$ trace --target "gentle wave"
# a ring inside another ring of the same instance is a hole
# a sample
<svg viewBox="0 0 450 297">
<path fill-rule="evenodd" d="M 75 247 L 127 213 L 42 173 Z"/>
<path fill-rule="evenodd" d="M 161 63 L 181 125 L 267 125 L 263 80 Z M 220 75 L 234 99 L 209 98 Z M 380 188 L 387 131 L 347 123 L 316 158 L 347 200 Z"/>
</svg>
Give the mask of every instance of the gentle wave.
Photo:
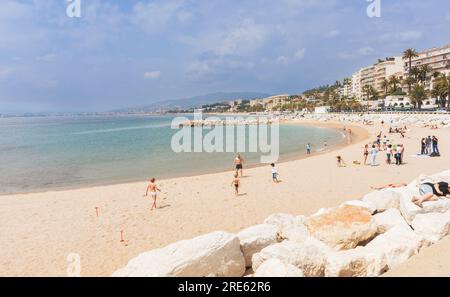
<svg viewBox="0 0 450 297">
<path fill-rule="evenodd" d="M 156 128 L 169 127 L 172 125 L 169 123 L 165 124 L 149 125 L 145 126 L 125 127 L 121 128 L 103 129 L 85 131 L 72 133 L 74 135 L 96 134 L 103 133 L 109 133 L 125 131 L 134 130 L 149 129 Z"/>
</svg>

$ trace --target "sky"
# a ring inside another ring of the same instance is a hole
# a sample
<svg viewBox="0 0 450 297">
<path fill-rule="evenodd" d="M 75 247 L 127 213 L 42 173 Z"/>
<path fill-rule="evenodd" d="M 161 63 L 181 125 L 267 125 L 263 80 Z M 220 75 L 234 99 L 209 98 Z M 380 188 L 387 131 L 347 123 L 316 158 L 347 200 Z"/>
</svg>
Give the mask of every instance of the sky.
<svg viewBox="0 0 450 297">
<path fill-rule="evenodd" d="M 370 18 L 367 14 L 368 0 L 114 0 L 81 0 L 81 18 L 70 18 L 65 11 L 70 3 L 65 0 L 0 0 L 0 113 L 29 112 L 104 111 L 118 108 L 142 105 L 162 100 L 182 98 L 216 92 L 262 92 L 272 94 L 286 93 L 293 94 L 347 77 L 360 68 L 387 56 L 401 55 L 404 49 L 412 47 L 421 50 L 450 43 L 450 0 L 371 0 L 381 2 L 381 16 Z"/>
</svg>

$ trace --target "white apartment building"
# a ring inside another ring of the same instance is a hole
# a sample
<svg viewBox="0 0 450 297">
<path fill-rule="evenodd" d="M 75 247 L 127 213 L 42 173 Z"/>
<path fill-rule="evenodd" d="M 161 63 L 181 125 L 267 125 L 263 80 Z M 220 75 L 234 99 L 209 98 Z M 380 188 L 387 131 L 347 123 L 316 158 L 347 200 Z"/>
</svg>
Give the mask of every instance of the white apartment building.
<svg viewBox="0 0 450 297">
<path fill-rule="evenodd" d="M 382 88 L 382 83 L 384 79 L 389 80 L 390 77 L 395 76 L 401 80 L 403 76 L 403 61 L 402 57 L 394 57 L 390 58 L 386 58 L 385 60 L 381 60 L 375 64 L 374 83 L 373 87 L 382 95 L 385 91 L 383 87 Z"/>
<path fill-rule="evenodd" d="M 412 64 L 411 62 L 412 67 L 419 67 L 425 65 L 429 65 L 433 72 L 429 74 L 430 76 L 435 72 L 443 73 L 448 75 L 450 74 L 450 70 L 446 68 L 447 64 L 450 59 L 450 45 L 446 45 L 439 48 L 434 48 L 428 49 L 418 53 L 418 57 L 412 59 Z M 405 77 L 408 73 L 409 69 L 409 60 L 405 59 L 403 61 L 404 71 Z M 433 84 L 427 83 L 426 88 L 431 89 Z"/>
<path fill-rule="evenodd" d="M 361 98 L 361 92 L 362 88 L 361 87 L 361 71 L 359 70 L 353 74 L 352 77 L 352 97 L 354 97 L 358 99 Z"/>
</svg>

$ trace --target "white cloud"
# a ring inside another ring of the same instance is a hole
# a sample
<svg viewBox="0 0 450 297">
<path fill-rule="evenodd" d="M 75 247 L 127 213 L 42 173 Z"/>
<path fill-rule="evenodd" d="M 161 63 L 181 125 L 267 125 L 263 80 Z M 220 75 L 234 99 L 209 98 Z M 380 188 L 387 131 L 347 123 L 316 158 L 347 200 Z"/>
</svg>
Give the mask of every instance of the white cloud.
<svg viewBox="0 0 450 297">
<path fill-rule="evenodd" d="M 375 52 L 375 51 L 372 47 L 366 46 L 368 47 L 365 47 L 358 49 L 357 53 L 361 56 L 367 56 Z"/>
<path fill-rule="evenodd" d="M 149 33 L 154 33 L 163 28 L 172 20 L 177 20 L 183 22 L 190 20 L 192 17 L 191 13 L 183 9 L 184 0 L 159 0 L 146 3 L 139 2 L 133 6 L 132 22 L 142 28 Z"/>
<path fill-rule="evenodd" d="M 159 71 L 149 71 L 144 73 L 144 78 L 147 79 L 157 79 L 161 76 L 161 72 Z"/>
<path fill-rule="evenodd" d="M 49 54 L 45 54 L 47 55 L 40 56 L 36 58 L 37 61 L 46 62 L 52 62 L 56 60 L 57 58 L 57 54 L 51 53 Z"/>
<path fill-rule="evenodd" d="M 284 56 L 280 56 L 276 59 L 276 63 L 278 64 L 282 64 L 285 65 L 289 63 L 290 59 L 288 57 Z"/>
<path fill-rule="evenodd" d="M 422 32 L 416 31 L 406 31 L 402 32 L 399 32 L 398 34 L 398 38 L 402 41 L 411 41 L 420 39 L 422 36 Z"/>
<path fill-rule="evenodd" d="M 339 30 L 335 29 L 333 30 L 332 30 L 328 32 L 327 31 L 326 37 L 330 38 L 339 36 L 342 33 Z"/>
<path fill-rule="evenodd" d="M 408 31 L 392 32 L 386 33 L 381 35 L 379 39 L 383 42 L 394 41 L 408 42 L 416 40 L 418 40 L 423 36 L 422 32 L 418 31 L 410 30 Z"/>
<path fill-rule="evenodd" d="M 6 67 L 8 68 L 0 68 L 0 80 L 4 80 L 11 76 L 11 75 L 14 71 L 14 69 L 10 67 Z"/>
<path fill-rule="evenodd" d="M 304 48 L 300 49 L 295 53 L 294 58 L 295 60 L 300 61 L 298 60 L 303 60 L 305 56 L 306 52 L 306 50 L 307 49 Z"/>
<path fill-rule="evenodd" d="M 372 47 L 368 46 L 353 50 L 355 51 L 346 51 L 338 53 L 337 56 L 338 58 L 346 60 L 354 58 L 369 56 L 375 53 L 375 51 Z"/>
<path fill-rule="evenodd" d="M 253 52 L 265 43 L 270 35 L 270 30 L 263 25 L 254 23 L 252 20 L 246 20 L 230 31 L 223 34 L 213 48 L 214 53 L 219 56 L 248 54 Z"/>
</svg>

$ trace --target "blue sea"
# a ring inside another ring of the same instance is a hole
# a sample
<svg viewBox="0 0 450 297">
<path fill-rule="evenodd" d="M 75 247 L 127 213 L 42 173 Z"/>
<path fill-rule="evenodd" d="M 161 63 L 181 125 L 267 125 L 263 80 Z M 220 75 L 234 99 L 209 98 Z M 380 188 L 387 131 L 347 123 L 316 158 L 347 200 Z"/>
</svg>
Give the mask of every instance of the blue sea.
<svg viewBox="0 0 450 297">
<path fill-rule="evenodd" d="M 164 178 L 183 176 L 228 170 L 233 169 L 233 159 L 236 152 L 210 153 L 203 152 L 191 153 L 174 153 L 171 147 L 171 138 L 178 130 L 170 128 L 174 116 L 74 116 L 72 117 L 32 117 L 0 118 L 0 194 L 44 191 L 52 189 L 60 189 L 146 180 L 151 177 Z M 314 151 L 321 150 L 325 141 L 330 145 L 343 141 L 342 133 L 338 130 L 299 125 L 288 124 L 280 126 L 280 161 L 304 155 L 306 144 L 310 142 Z M 261 153 L 244 153 L 242 153 L 247 165 L 259 165 Z"/>
</svg>

